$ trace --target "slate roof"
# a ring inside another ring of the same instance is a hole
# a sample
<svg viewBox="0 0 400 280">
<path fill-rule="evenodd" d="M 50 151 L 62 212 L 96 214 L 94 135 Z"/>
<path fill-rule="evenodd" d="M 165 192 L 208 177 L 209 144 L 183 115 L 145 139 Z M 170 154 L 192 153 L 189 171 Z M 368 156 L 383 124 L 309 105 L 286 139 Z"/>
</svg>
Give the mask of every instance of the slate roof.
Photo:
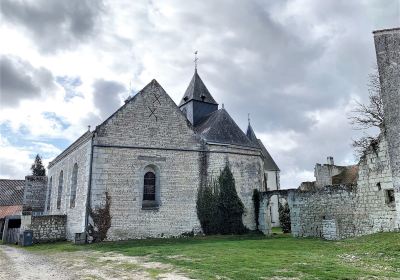
<svg viewBox="0 0 400 280">
<path fill-rule="evenodd" d="M 23 204 L 24 189 L 25 185 L 25 180 L 16 180 L 0 179 L 0 206 L 21 205 Z"/>
<path fill-rule="evenodd" d="M 257 139 L 263 155 L 264 157 L 264 166 L 265 170 L 276 171 L 280 171 L 279 167 L 277 165 L 265 147 L 260 139 Z"/>
<path fill-rule="evenodd" d="M 195 130 L 205 141 L 210 142 L 225 144 L 229 144 L 248 147 L 253 148 L 258 148 L 258 146 L 251 142 L 244 133 L 233 120 L 225 109 L 220 109 L 210 114 L 200 123 L 195 127 Z"/>
<path fill-rule="evenodd" d="M 258 140 L 256 136 L 254 131 L 251 126 L 249 122 L 249 124 L 247 130 L 246 135 L 250 141 L 257 145 L 258 145 Z"/>
<path fill-rule="evenodd" d="M 261 149 L 264 159 L 264 166 L 265 170 L 274 171 L 280 171 L 279 167 L 277 165 L 263 144 L 261 140 L 257 138 L 253 129 L 249 123 L 247 130 L 246 135 L 251 142 L 255 144 Z"/>
<path fill-rule="evenodd" d="M 185 93 L 179 105 L 180 106 L 181 106 L 188 102 L 192 100 L 195 100 L 204 102 L 218 105 L 219 104 L 215 101 L 205 85 L 200 77 L 197 72 L 197 70 L 195 70 L 195 72 L 189 85 L 185 92 Z"/>
</svg>

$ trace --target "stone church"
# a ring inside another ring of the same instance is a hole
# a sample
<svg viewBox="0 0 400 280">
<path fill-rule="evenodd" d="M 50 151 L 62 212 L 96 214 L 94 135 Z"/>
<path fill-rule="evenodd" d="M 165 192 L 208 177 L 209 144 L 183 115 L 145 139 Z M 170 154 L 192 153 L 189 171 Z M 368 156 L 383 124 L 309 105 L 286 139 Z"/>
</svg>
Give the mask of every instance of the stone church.
<svg viewBox="0 0 400 280">
<path fill-rule="evenodd" d="M 263 144 L 256 136 L 250 124 L 245 134 L 224 108 L 219 106 L 196 71 L 178 107 L 157 81 L 153 80 L 139 92 L 125 101 L 124 105 L 92 131 L 86 132 L 51 162 L 48 167 L 48 185 L 46 197 L 46 213 L 52 215 L 66 215 L 67 219 L 66 227 L 67 239 L 73 239 L 76 233 L 85 232 L 86 227 L 93 222 L 89 213 L 94 209 L 104 207 L 109 196 L 110 227 L 107 232 L 107 240 L 119 240 L 135 238 L 177 236 L 189 232 L 199 232 L 200 226 L 196 211 L 196 201 L 198 189 L 201 185 L 208 184 L 219 175 L 221 169 L 227 164 L 231 167 L 235 180 L 237 192 L 245 207 L 243 218 L 244 225 L 253 231 L 256 227 L 254 207 L 252 197 L 254 189 L 262 191 L 279 189 L 279 169 Z M 276 197 L 270 205 L 269 214 L 273 222 L 278 225 L 278 202 Z"/>
</svg>

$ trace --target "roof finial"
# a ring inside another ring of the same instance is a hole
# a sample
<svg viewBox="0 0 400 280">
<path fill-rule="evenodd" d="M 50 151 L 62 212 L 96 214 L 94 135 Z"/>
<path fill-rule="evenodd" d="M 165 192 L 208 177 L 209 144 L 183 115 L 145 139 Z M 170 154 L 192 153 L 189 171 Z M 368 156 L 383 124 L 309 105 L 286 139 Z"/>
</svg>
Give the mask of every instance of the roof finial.
<svg viewBox="0 0 400 280">
<path fill-rule="evenodd" d="M 197 55 L 198 51 L 196 50 L 194 53 L 195 57 L 194 61 L 195 65 L 195 72 L 197 72 L 197 63 L 198 59 Z"/>
<path fill-rule="evenodd" d="M 224 103 L 222 103 L 222 109 L 224 109 Z"/>
<path fill-rule="evenodd" d="M 248 113 L 248 123 L 250 126 L 250 113 Z"/>
<path fill-rule="evenodd" d="M 88 125 L 88 132 L 90 132 L 91 127 L 92 126 Z"/>
</svg>

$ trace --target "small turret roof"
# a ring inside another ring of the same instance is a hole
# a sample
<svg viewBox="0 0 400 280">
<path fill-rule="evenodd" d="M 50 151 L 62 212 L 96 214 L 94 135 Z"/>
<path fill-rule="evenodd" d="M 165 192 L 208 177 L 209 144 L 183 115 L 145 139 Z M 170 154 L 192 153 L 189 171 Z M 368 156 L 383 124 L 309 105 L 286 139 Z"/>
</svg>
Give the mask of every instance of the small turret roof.
<svg viewBox="0 0 400 280">
<path fill-rule="evenodd" d="M 257 145 L 258 145 L 258 141 L 254 131 L 251 126 L 249 122 L 249 124 L 247 130 L 246 135 L 249 139 L 252 142 Z"/>
<path fill-rule="evenodd" d="M 257 138 L 255 133 L 252 127 L 249 122 L 246 134 L 247 138 L 254 144 L 261 149 L 264 159 L 264 167 L 266 170 L 275 171 L 280 171 L 279 167 L 277 165 L 270 154 L 269 153 L 266 148 L 263 144 L 261 140 Z"/>
<path fill-rule="evenodd" d="M 218 105 L 218 104 L 214 99 L 198 74 L 197 70 L 195 70 L 195 72 L 185 93 L 179 105 L 180 106 L 181 106 L 188 102 L 192 100 L 196 100 L 198 101 L 205 102 Z"/>
</svg>

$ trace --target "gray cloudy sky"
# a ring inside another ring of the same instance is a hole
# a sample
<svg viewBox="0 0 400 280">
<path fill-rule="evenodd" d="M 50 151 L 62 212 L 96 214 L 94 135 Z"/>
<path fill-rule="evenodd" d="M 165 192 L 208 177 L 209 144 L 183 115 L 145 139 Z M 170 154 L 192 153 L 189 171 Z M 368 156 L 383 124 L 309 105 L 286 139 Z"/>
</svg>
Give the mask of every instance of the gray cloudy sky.
<svg viewBox="0 0 400 280">
<path fill-rule="evenodd" d="M 247 124 L 247 114 L 251 112 L 251 123 L 257 134 L 263 141 L 281 169 L 282 187 L 297 187 L 301 181 L 313 179 L 313 167 L 316 162 L 325 162 L 326 156 L 333 155 L 337 164 L 350 164 L 355 162 L 350 142 L 361 132 L 351 130 L 346 117 L 356 100 L 366 101 L 368 74 L 374 70 L 375 58 L 372 30 L 400 26 L 400 0 L 378 0 L 350 1 L 346 0 L 240 1 L 119 1 L 75 0 L 55 1 L 37 0 L 33 1 L 0 0 L 1 12 L 0 31 L 3 38 L 0 51 L 1 82 L 0 139 L 0 177 L 21 178 L 27 174 L 35 153 L 41 153 L 48 162 L 87 129 L 87 125 L 95 126 L 120 106 L 130 93 L 136 93 L 155 77 L 177 104 L 182 96 L 193 74 L 193 51 L 199 50 L 199 73 L 216 100 L 224 106 L 244 131 Z"/>
</svg>

